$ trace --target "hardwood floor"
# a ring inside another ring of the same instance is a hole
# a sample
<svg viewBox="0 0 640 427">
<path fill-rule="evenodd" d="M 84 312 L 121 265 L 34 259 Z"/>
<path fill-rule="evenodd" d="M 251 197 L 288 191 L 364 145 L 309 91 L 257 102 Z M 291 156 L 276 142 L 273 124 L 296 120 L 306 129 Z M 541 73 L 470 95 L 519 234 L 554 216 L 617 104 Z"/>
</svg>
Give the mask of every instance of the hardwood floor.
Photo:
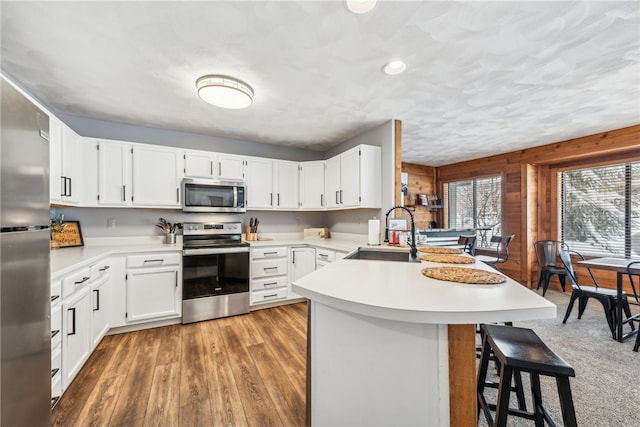
<svg viewBox="0 0 640 427">
<path fill-rule="evenodd" d="M 53 426 L 263 426 L 304 426 L 305 418 L 306 334 L 306 304 L 299 303 L 254 312 L 244 315 L 185 325 L 177 325 L 109 336 L 104 338 L 53 410 Z"/>
</svg>

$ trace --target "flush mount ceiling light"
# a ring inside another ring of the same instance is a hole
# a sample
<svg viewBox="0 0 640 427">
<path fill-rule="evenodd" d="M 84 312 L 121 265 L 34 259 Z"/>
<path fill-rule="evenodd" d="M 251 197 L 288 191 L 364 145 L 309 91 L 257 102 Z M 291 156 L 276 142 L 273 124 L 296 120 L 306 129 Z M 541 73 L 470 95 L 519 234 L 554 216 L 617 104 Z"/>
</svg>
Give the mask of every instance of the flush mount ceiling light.
<svg viewBox="0 0 640 427">
<path fill-rule="evenodd" d="M 205 101 L 211 104 L 222 108 L 233 109 L 241 109 L 249 107 L 253 101 L 254 91 L 249 85 L 239 80 L 232 77 L 221 75 L 207 75 L 197 79 L 196 84 L 198 95 Z"/>
<path fill-rule="evenodd" d="M 396 60 L 388 63 L 384 66 L 383 70 L 386 74 L 391 75 L 396 75 L 401 73 L 405 71 L 407 67 L 406 63 L 404 61 L 400 60 Z"/>
<path fill-rule="evenodd" d="M 362 14 L 366 13 L 370 11 L 376 6 L 377 0 L 346 0 L 346 7 L 352 12 L 358 14 Z"/>
</svg>

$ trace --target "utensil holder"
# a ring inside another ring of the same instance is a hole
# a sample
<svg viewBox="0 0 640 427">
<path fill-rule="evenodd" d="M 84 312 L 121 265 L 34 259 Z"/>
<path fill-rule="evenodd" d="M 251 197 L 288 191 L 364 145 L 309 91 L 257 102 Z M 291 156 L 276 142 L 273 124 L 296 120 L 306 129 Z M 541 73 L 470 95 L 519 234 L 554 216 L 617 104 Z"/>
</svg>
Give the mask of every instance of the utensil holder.
<svg viewBox="0 0 640 427">
<path fill-rule="evenodd" d="M 166 233 L 164 237 L 164 244 L 168 244 L 172 245 L 176 244 L 176 234 L 174 233 Z"/>
</svg>

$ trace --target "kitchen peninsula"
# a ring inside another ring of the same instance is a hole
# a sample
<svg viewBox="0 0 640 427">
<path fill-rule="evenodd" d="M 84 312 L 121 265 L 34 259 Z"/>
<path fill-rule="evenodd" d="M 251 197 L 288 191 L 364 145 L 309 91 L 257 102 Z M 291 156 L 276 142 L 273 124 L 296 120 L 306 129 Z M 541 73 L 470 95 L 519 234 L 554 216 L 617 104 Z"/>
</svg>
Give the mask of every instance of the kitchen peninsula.
<svg viewBox="0 0 640 427">
<path fill-rule="evenodd" d="M 429 262 L 417 263 L 343 259 L 293 282 L 293 291 L 309 298 L 307 418 L 311 425 L 460 425 L 475 421 L 475 323 L 498 322 L 551 318 L 557 314 L 555 305 L 511 279 L 499 285 L 473 285 L 441 281 L 424 277 L 421 268 L 443 265 Z M 452 351 L 462 339 L 463 354 Z M 487 265 L 477 262 L 473 267 L 492 271 Z M 466 332 L 457 336 L 461 328 Z"/>
</svg>

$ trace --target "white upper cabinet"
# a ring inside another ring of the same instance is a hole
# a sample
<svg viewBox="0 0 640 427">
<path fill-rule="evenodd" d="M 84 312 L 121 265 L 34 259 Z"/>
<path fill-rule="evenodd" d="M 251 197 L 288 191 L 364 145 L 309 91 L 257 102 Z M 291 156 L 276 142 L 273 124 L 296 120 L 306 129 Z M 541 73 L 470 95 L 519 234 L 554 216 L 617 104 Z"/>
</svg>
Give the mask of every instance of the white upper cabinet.
<svg viewBox="0 0 640 427">
<path fill-rule="evenodd" d="M 299 205 L 303 209 L 313 210 L 324 209 L 326 202 L 324 192 L 325 181 L 324 177 L 325 169 L 325 161 L 313 161 L 311 162 L 304 162 L 300 163 L 299 176 L 300 189 L 299 193 L 300 201 Z"/>
<path fill-rule="evenodd" d="M 132 170 L 131 160 L 132 154 L 132 148 L 131 143 L 117 141 L 103 140 L 97 140 L 98 166 L 98 204 L 102 206 L 128 206 L 132 204 L 132 180 L 131 182 Z"/>
<path fill-rule="evenodd" d="M 213 172 L 218 174 L 215 176 L 219 179 L 241 180 L 245 180 L 246 170 L 245 171 L 246 163 L 246 158 L 242 156 L 227 154 L 218 154 L 217 159 L 217 171 Z"/>
<path fill-rule="evenodd" d="M 273 160 L 264 158 L 251 157 L 246 159 L 246 187 L 247 197 L 246 201 L 247 209 L 272 209 L 275 201 L 275 196 L 273 193 Z"/>
<path fill-rule="evenodd" d="M 273 183 L 274 202 L 273 205 L 276 209 L 296 210 L 299 206 L 299 163 L 290 161 L 274 160 L 273 165 L 274 176 Z"/>
<path fill-rule="evenodd" d="M 211 179 L 217 177 L 219 164 L 218 165 L 217 157 L 214 153 L 203 151 L 189 150 L 184 153 L 184 176 L 191 178 L 207 178 Z"/>
<path fill-rule="evenodd" d="M 176 208 L 181 207 L 180 189 L 179 189 L 183 174 L 180 166 L 182 158 L 181 151 L 173 148 L 142 144 L 132 144 L 133 186 L 133 205 L 140 207 L 165 207 Z"/>
<path fill-rule="evenodd" d="M 79 177 L 80 137 L 70 128 L 54 116 L 50 116 L 49 142 L 50 144 L 50 200 L 52 203 L 71 204 L 78 204 L 80 201 L 80 181 Z"/>
<path fill-rule="evenodd" d="M 327 208 L 351 208 L 355 207 L 368 208 L 381 208 L 381 148 L 376 146 L 359 145 L 336 156 L 326 161 L 325 178 L 325 186 L 327 198 Z"/>
<path fill-rule="evenodd" d="M 326 166 L 325 171 L 325 186 L 326 208 L 336 208 L 340 207 L 340 192 L 341 188 L 340 171 L 340 155 L 328 159 L 325 163 Z"/>
</svg>

